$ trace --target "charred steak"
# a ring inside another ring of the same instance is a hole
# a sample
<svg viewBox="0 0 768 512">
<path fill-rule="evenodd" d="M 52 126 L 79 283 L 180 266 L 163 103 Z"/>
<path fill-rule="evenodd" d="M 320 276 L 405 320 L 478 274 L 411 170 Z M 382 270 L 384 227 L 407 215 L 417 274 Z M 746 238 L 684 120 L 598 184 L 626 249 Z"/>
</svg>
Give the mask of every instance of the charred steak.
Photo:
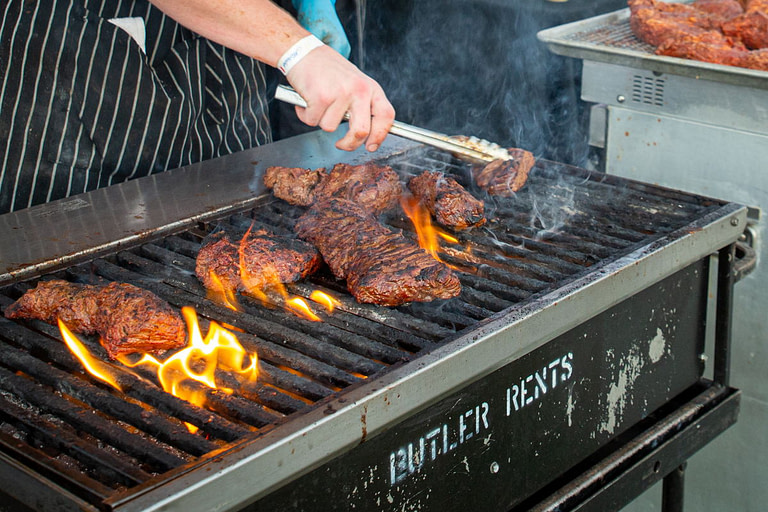
<svg viewBox="0 0 768 512">
<path fill-rule="evenodd" d="M 421 174 L 411 179 L 408 184 L 409 190 L 427 209 L 435 218 L 438 223 L 444 226 L 459 230 L 481 225 L 485 222 L 483 202 L 473 196 L 454 179 L 436 171 L 425 171 Z"/>
<path fill-rule="evenodd" d="M 320 265 L 322 261 L 318 252 L 313 246 L 292 236 L 279 236 L 265 230 L 249 231 L 235 242 L 226 231 L 222 230 L 211 234 L 205 239 L 196 259 L 196 274 L 206 288 L 216 290 L 220 286 L 227 290 L 246 290 L 261 289 L 279 283 L 289 283 L 297 281 L 314 272 Z M 220 285 L 216 283 L 214 279 L 219 279 Z"/>
<path fill-rule="evenodd" d="M 307 206 L 316 201 L 332 198 L 346 199 L 359 203 L 375 215 L 394 207 L 398 203 L 402 190 L 398 175 L 388 166 L 367 163 L 360 165 L 336 164 L 329 173 L 322 169 L 314 170 L 297 168 L 271 167 L 266 170 L 264 180 L 267 187 L 272 189 L 275 196 L 295 205 Z"/>
<path fill-rule="evenodd" d="M 55 325 L 59 317 L 74 332 L 89 335 L 98 333 L 102 345 L 112 359 L 122 354 L 137 352 L 155 352 L 182 347 L 186 341 L 186 332 L 182 318 L 169 304 L 151 292 L 126 283 L 113 282 L 105 286 L 74 283 L 61 280 L 41 281 L 37 287 L 26 292 L 22 297 L 7 308 L 4 313 L 8 319 L 38 319 Z"/>
<path fill-rule="evenodd" d="M 324 168 L 314 170 L 310 169 L 273 166 L 266 169 L 264 177 L 264 182 L 267 187 L 272 190 L 275 197 L 282 199 L 290 204 L 302 206 L 309 206 L 314 202 L 315 198 L 314 190 L 322 177 L 327 175 Z"/>
<path fill-rule="evenodd" d="M 462 291 L 460 281 L 447 266 L 429 256 L 427 252 L 398 232 L 393 232 L 381 223 L 360 204 L 345 199 L 328 199 L 314 204 L 296 223 L 297 234 L 315 245 L 336 277 L 347 280 L 347 288 L 359 302 L 390 306 L 395 306 L 414 301 L 422 302 L 455 297 Z"/>
<path fill-rule="evenodd" d="M 506 160 L 497 159 L 480 168 L 473 169 L 473 177 L 478 186 L 492 195 L 505 196 L 510 196 L 522 188 L 526 181 L 529 173 L 535 162 L 533 154 L 526 150 L 510 147 L 509 152 L 514 159 Z"/>
</svg>

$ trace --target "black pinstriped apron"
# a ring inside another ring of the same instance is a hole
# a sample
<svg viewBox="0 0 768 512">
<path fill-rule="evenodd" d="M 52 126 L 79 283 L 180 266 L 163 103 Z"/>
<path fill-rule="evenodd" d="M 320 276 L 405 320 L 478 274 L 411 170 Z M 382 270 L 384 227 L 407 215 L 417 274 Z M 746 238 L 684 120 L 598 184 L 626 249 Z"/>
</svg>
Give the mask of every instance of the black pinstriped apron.
<svg viewBox="0 0 768 512">
<path fill-rule="evenodd" d="M 0 30 L 0 214 L 270 142 L 265 72 L 261 63 L 213 43 L 185 29 L 144 0 L 4 0 Z M 146 27 L 146 55 L 128 33 L 109 22 L 109 18 L 142 17 Z"/>
</svg>

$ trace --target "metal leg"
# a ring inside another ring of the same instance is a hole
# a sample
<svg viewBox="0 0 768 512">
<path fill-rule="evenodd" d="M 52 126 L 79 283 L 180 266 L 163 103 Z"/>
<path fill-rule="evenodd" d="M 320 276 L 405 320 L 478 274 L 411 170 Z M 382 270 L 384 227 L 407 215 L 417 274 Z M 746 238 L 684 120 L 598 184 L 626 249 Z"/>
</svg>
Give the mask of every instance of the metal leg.
<svg viewBox="0 0 768 512">
<path fill-rule="evenodd" d="M 662 497 L 662 512 L 682 512 L 684 504 L 684 482 L 685 470 L 687 463 L 684 462 L 664 478 L 663 482 Z"/>
<path fill-rule="evenodd" d="M 718 273 L 717 296 L 714 357 L 715 355 L 713 379 L 716 383 L 728 386 L 730 377 L 731 339 L 733 304 L 733 290 L 735 282 L 734 268 L 735 254 L 735 243 L 720 250 L 718 256 Z"/>
</svg>

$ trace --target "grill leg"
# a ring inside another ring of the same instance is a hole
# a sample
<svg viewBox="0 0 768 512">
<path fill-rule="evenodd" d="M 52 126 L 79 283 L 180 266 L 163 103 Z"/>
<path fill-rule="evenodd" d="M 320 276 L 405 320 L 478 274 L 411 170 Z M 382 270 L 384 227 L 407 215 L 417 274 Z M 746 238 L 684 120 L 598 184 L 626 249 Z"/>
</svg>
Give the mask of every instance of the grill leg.
<svg viewBox="0 0 768 512">
<path fill-rule="evenodd" d="M 729 386 L 731 350 L 731 337 L 733 306 L 733 292 L 735 281 L 734 265 L 735 257 L 735 243 L 719 250 L 718 261 L 717 306 L 716 305 L 715 344 L 714 381 L 725 386 Z"/>
<path fill-rule="evenodd" d="M 687 463 L 684 462 L 664 478 L 663 482 L 662 497 L 662 512 L 682 512 L 684 504 L 684 484 L 685 470 Z"/>
</svg>

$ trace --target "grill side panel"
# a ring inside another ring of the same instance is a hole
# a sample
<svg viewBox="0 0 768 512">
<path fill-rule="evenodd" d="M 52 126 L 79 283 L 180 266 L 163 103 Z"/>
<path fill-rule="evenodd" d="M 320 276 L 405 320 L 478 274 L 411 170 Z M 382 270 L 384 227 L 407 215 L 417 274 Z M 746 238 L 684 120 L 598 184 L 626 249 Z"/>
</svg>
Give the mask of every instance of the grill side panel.
<svg viewBox="0 0 768 512">
<path fill-rule="evenodd" d="M 703 372 L 704 325 L 709 277 L 709 259 L 704 259 L 638 294 L 486 377 L 416 414 L 386 432 L 257 502 L 249 511 L 310 509 L 337 510 L 425 509 L 434 510 L 508 510 L 521 502 L 643 421 L 670 400 L 698 382 Z"/>
</svg>

